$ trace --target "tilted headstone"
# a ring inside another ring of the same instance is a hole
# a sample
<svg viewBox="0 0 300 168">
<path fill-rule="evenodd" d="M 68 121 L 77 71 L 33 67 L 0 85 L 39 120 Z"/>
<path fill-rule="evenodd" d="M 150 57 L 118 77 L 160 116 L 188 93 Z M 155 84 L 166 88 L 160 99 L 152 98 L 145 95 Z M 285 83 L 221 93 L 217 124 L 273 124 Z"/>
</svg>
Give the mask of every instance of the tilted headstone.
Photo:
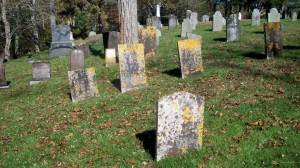
<svg viewBox="0 0 300 168">
<path fill-rule="evenodd" d="M 146 78 L 145 67 L 144 48 L 143 44 L 130 44 L 126 45 L 118 45 L 119 55 L 120 74 L 121 88 L 121 92 L 123 93 L 129 91 L 131 91 L 143 88 L 147 86 L 147 82 Z"/>
<path fill-rule="evenodd" d="M 272 8 L 268 14 L 268 23 L 275 22 L 280 22 L 280 15 L 281 15 L 276 8 Z"/>
<path fill-rule="evenodd" d="M 269 23 L 265 23 L 264 25 L 265 35 L 265 52 L 268 60 L 278 56 L 282 56 L 283 54 L 283 49 L 282 40 L 283 40 L 281 28 L 281 23 L 279 22 L 273 22 Z"/>
<path fill-rule="evenodd" d="M 96 35 L 96 32 L 94 31 L 90 31 L 88 36 L 90 37 Z"/>
<path fill-rule="evenodd" d="M 168 24 L 168 28 L 169 30 L 173 30 L 177 28 L 177 20 L 178 22 L 177 16 L 173 15 L 170 15 L 169 18 Z"/>
<path fill-rule="evenodd" d="M 158 29 L 156 29 L 156 47 L 159 46 L 159 39 L 161 36 L 161 31 Z"/>
<path fill-rule="evenodd" d="M 202 42 L 200 38 L 198 38 L 194 39 L 182 40 L 178 41 L 179 55 L 180 63 L 182 78 L 187 78 L 195 76 L 201 74 L 203 71 L 202 59 L 201 44 Z"/>
<path fill-rule="evenodd" d="M 109 49 L 105 49 L 105 59 L 106 67 L 109 67 L 115 64 L 116 64 L 116 50 L 113 48 L 107 48 Z"/>
<path fill-rule="evenodd" d="M 156 8 L 156 16 L 159 17 L 160 17 L 160 5 L 157 5 Z"/>
<path fill-rule="evenodd" d="M 5 77 L 5 69 L 4 64 L 0 62 L 0 88 L 5 87 L 7 87 L 8 84 Z M 1 62 L 1 58 L 0 60 Z"/>
<path fill-rule="evenodd" d="M 141 43 L 145 46 L 144 49 L 144 54 L 146 58 L 148 57 L 152 57 L 156 55 L 156 42 L 157 38 L 156 31 L 156 27 L 152 26 L 148 26 L 144 29 L 141 29 L 140 32 L 140 43 Z"/>
<path fill-rule="evenodd" d="M 187 10 L 186 13 L 186 19 L 190 19 L 192 11 L 191 10 Z"/>
<path fill-rule="evenodd" d="M 213 16 L 213 31 L 221 31 L 223 26 L 223 19 L 222 15 L 220 11 L 216 11 L 214 15 Z"/>
<path fill-rule="evenodd" d="M 90 53 L 89 45 L 87 44 L 82 44 L 76 48 L 78 48 L 78 49 L 82 50 L 82 51 L 84 55 L 85 60 L 87 57 L 88 59 L 88 57 Z"/>
<path fill-rule="evenodd" d="M 209 22 L 209 16 L 208 15 L 204 15 L 201 17 L 201 21 L 204 22 Z"/>
<path fill-rule="evenodd" d="M 74 49 L 76 50 L 72 50 L 70 54 L 70 70 L 73 70 L 84 69 L 84 63 L 85 57 L 83 51 L 80 49 Z"/>
<path fill-rule="evenodd" d="M 192 22 L 191 24 L 190 19 L 184 19 L 182 23 L 181 36 L 181 38 L 183 38 L 187 37 L 187 33 L 191 33 L 192 31 Z"/>
<path fill-rule="evenodd" d="M 260 24 L 260 13 L 258 9 L 254 9 L 252 13 L 252 26 L 259 26 Z"/>
<path fill-rule="evenodd" d="M 72 101 L 73 103 L 77 103 L 77 102 L 86 100 L 98 97 L 98 90 L 95 72 L 95 68 L 90 68 L 86 69 L 82 69 L 78 70 L 68 71 L 69 84 L 71 89 L 71 93 Z"/>
<path fill-rule="evenodd" d="M 107 32 L 103 33 L 103 39 L 104 49 L 111 48 L 115 48 L 117 56 L 118 54 L 118 45 L 120 41 L 120 33 L 115 31 L 109 31 L 111 32 Z"/>
<path fill-rule="evenodd" d="M 238 20 L 242 20 L 242 13 L 240 11 L 238 14 Z"/>
<path fill-rule="evenodd" d="M 49 52 L 49 56 L 52 57 L 59 57 L 67 55 L 69 55 L 71 50 L 73 50 L 73 47 L 71 39 L 70 31 L 70 27 L 67 25 L 54 25 L 52 28 L 52 39 L 51 46 Z"/>
<path fill-rule="evenodd" d="M 161 30 L 162 25 L 161 22 L 161 18 L 156 16 L 155 16 L 153 17 L 152 18 L 152 26 L 153 26 L 157 27 L 155 28 Z"/>
<path fill-rule="evenodd" d="M 195 30 L 198 23 L 198 13 L 196 12 L 192 12 L 190 18 L 191 24 L 192 22 L 192 29 Z"/>
<path fill-rule="evenodd" d="M 237 16 L 236 14 L 232 14 L 228 17 L 226 29 L 227 31 L 227 42 L 232 41 L 238 41 L 240 38 L 241 34 L 241 30 L 240 21 Z"/>
<path fill-rule="evenodd" d="M 293 22 L 297 21 L 297 12 L 292 12 L 292 20 Z"/>
<path fill-rule="evenodd" d="M 186 92 L 176 92 L 172 94 L 163 97 L 158 100 L 157 124 L 156 151 L 156 160 L 159 161 L 169 156 L 178 156 L 187 152 L 191 150 L 201 149 L 202 145 L 204 118 L 204 99 L 200 96 L 196 95 Z"/>
<path fill-rule="evenodd" d="M 46 61 L 36 61 L 32 63 L 32 75 L 33 77 L 31 81 L 30 82 L 31 86 L 33 84 L 36 84 L 42 81 L 49 80 L 50 80 L 50 62 Z"/>
</svg>

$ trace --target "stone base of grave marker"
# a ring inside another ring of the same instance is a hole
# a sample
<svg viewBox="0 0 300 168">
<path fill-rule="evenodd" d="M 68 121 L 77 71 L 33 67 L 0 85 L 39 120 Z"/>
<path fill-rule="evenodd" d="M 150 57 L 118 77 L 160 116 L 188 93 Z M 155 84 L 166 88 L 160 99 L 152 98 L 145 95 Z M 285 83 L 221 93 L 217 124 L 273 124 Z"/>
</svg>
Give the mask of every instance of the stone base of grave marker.
<svg viewBox="0 0 300 168">
<path fill-rule="evenodd" d="M 72 42 L 52 42 L 51 45 L 51 47 L 49 51 L 49 56 L 52 57 L 62 57 L 70 54 L 70 52 L 74 49 L 72 45 Z"/>
</svg>

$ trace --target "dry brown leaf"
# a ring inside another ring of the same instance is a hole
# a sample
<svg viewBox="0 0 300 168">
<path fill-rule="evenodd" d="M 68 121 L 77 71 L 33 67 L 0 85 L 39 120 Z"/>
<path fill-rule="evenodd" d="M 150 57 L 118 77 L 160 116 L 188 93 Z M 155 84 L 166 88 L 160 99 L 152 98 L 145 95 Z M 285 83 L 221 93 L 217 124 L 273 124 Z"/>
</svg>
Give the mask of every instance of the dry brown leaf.
<svg viewBox="0 0 300 168">
<path fill-rule="evenodd" d="M 138 163 L 138 161 L 133 158 L 131 160 L 125 161 L 129 164 L 133 164 L 131 165 Z"/>
<path fill-rule="evenodd" d="M 198 163 L 197 168 L 204 168 L 204 164 L 199 164 Z"/>
</svg>

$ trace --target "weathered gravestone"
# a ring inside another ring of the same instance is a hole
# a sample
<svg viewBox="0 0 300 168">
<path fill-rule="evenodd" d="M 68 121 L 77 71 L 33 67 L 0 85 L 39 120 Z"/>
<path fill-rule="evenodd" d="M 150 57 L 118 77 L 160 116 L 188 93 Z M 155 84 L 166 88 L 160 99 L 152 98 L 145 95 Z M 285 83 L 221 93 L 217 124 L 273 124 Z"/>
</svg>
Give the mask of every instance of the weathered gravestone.
<svg viewBox="0 0 300 168">
<path fill-rule="evenodd" d="M 238 14 L 238 20 L 242 20 L 242 13 L 240 11 Z"/>
<path fill-rule="evenodd" d="M 84 61 L 85 57 L 83 51 L 80 49 L 74 49 L 76 50 L 72 50 L 70 54 L 70 70 L 73 70 L 84 69 Z"/>
<path fill-rule="evenodd" d="M 105 49 L 105 59 L 106 67 L 109 67 L 115 64 L 116 64 L 116 50 L 113 48 L 107 48 L 109 49 Z"/>
<path fill-rule="evenodd" d="M 204 22 L 209 22 L 209 16 L 208 15 L 204 15 L 201 17 L 201 21 Z"/>
<path fill-rule="evenodd" d="M 152 18 L 147 18 L 146 22 L 146 26 L 152 26 Z"/>
<path fill-rule="evenodd" d="M 181 38 L 185 38 L 187 35 L 187 33 L 191 33 L 192 31 L 192 25 L 190 21 L 190 19 L 184 19 L 182 23 L 181 36 Z"/>
<path fill-rule="evenodd" d="M 88 59 L 88 57 L 90 53 L 89 45 L 87 44 L 82 44 L 76 48 L 78 48 L 78 49 L 82 50 L 82 51 L 84 55 L 85 60 L 87 57 Z"/>
<path fill-rule="evenodd" d="M 31 81 L 30 80 L 30 85 L 40 83 L 41 81 L 50 80 L 50 62 L 46 61 L 36 61 L 32 63 L 32 75 L 33 77 Z"/>
<path fill-rule="evenodd" d="M 178 41 L 179 55 L 180 63 L 182 78 L 187 78 L 192 77 L 196 75 L 201 74 L 203 71 L 201 47 L 201 39 L 199 38 L 194 39 L 182 40 Z"/>
<path fill-rule="evenodd" d="M 80 101 L 91 99 L 97 97 L 98 97 L 98 89 L 96 81 L 95 70 L 95 68 L 90 68 L 86 69 L 82 69 L 78 70 L 68 71 L 69 84 L 71 89 L 71 95 L 73 104 L 74 103 L 76 103 Z"/>
<path fill-rule="evenodd" d="M 177 156 L 187 152 L 190 150 L 200 149 L 202 146 L 203 131 L 204 119 L 204 99 L 200 96 L 196 95 L 186 92 L 177 92 L 170 95 L 160 98 L 158 102 L 157 123 L 156 151 L 156 160 L 158 161 L 166 157 L 171 156 Z"/>
<path fill-rule="evenodd" d="M 223 19 L 222 15 L 220 11 L 216 11 L 214 15 L 213 16 L 213 31 L 221 31 L 223 26 Z"/>
<path fill-rule="evenodd" d="M 264 24 L 265 36 L 265 52 L 268 60 L 278 56 L 282 56 L 283 54 L 283 49 L 282 40 L 283 40 L 281 28 L 281 23 L 279 22 L 274 22 L 270 23 L 266 23 Z"/>
<path fill-rule="evenodd" d="M 227 42 L 232 41 L 237 41 L 239 40 L 241 35 L 241 31 L 240 20 L 238 19 L 236 14 L 232 14 L 228 17 L 226 29 L 227 31 Z"/>
<path fill-rule="evenodd" d="M 272 8 L 268 14 L 268 18 L 266 19 L 268 19 L 268 23 L 275 22 L 280 22 L 280 15 L 281 15 L 276 8 Z"/>
<path fill-rule="evenodd" d="M 188 40 L 189 39 L 195 39 L 199 38 L 201 42 L 202 40 L 202 36 L 195 34 L 191 33 L 187 33 Z M 200 46 L 201 48 L 201 44 L 200 42 Z"/>
<path fill-rule="evenodd" d="M 297 20 L 297 12 L 292 12 L 292 22 L 298 21 Z"/>
<path fill-rule="evenodd" d="M 70 33 L 70 27 L 67 25 L 56 25 L 52 27 L 52 39 L 51 46 L 49 52 L 49 56 L 52 57 L 59 57 L 67 55 L 69 55 L 71 50 L 73 50 L 73 49 Z"/>
<path fill-rule="evenodd" d="M 156 55 L 156 27 L 152 26 L 148 26 L 144 29 L 140 29 L 140 43 L 141 43 L 145 46 L 144 49 L 144 54 L 146 58 L 148 57 L 152 57 Z"/>
<path fill-rule="evenodd" d="M 178 21 L 177 16 L 173 15 L 171 15 L 169 16 L 168 25 L 168 30 L 173 30 L 177 28 L 177 19 Z"/>
<path fill-rule="evenodd" d="M 129 91 L 135 90 L 146 87 L 147 83 L 145 69 L 144 47 L 142 44 L 129 44 L 127 45 L 118 45 L 119 55 L 120 72 L 121 90 L 122 93 Z"/>
<path fill-rule="evenodd" d="M 162 25 L 161 22 L 161 18 L 156 16 L 155 16 L 153 17 L 152 18 L 152 26 L 153 26 L 157 27 L 155 28 L 161 30 Z"/>
<path fill-rule="evenodd" d="M 192 12 L 190 18 L 191 23 L 192 25 L 192 29 L 195 30 L 198 23 L 198 13 L 196 12 Z"/>
<path fill-rule="evenodd" d="M 117 55 L 118 51 L 118 45 L 120 41 L 120 33 L 115 31 L 109 31 L 111 32 L 107 32 L 103 33 L 103 39 L 104 49 L 111 48 L 115 48 L 116 52 Z"/>
<path fill-rule="evenodd" d="M 5 74 L 5 68 L 2 60 L 0 57 L 0 62 L 1 60 L 0 65 L 0 88 L 8 88 L 8 82 L 6 81 Z"/>
<path fill-rule="evenodd" d="M 191 10 L 187 10 L 186 13 L 186 19 L 190 19 L 192 11 Z"/>
<path fill-rule="evenodd" d="M 260 13 L 258 9 L 254 9 L 252 13 L 252 26 L 259 26 L 260 24 Z"/>
<path fill-rule="evenodd" d="M 158 29 L 156 29 L 156 47 L 159 46 L 159 39 L 161 36 L 161 31 Z"/>
<path fill-rule="evenodd" d="M 88 36 L 90 36 L 88 37 L 96 35 L 96 32 L 94 31 L 90 31 Z"/>
</svg>

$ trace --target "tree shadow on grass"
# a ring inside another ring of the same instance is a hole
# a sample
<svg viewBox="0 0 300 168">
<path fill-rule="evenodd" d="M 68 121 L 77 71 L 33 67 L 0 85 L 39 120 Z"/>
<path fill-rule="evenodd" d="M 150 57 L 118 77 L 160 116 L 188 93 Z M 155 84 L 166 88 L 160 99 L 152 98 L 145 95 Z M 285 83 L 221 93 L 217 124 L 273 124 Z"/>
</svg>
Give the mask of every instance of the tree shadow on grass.
<svg viewBox="0 0 300 168">
<path fill-rule="evenodd" d="M 264 34 L 264 32 L 262 31 L 256 31 L 252 33 L 259 34 Z"/>
<path fill-rule="evenodd" d="M 155 159 L 155 155 L 156 151 L 155 153 L 156 143 L 156 130 L 154 129 L 150 130 L 148 130 L 141 133 L 136 134 L 136 138 L 138 138 L 143 145 L 144 148 L 146 152 L 148 152 L 151 156 L 153 160 Z"/>
<path fill-rule="evenodd" d="M 115 79 L 110 82 L 115 86 L 115 87 L 119 89 L 120 93 L 121 91 L 121 84 L 120 79 Z"/>
<path fill-rule="evenodd" d="M 103 59 L 105 59 L 105 57 L 101 49 L 98 50 L 93 48 L 90 48 L 90 50 L 91 54 L 97 57 L 98 56 Z"/>
<path fill-rule="evenodd" d="M 264 54 L 252 52 L 244 54 L 245 57 L 248 57 L 256 59 L 266 59 L 266 55 Z"/>
<path fill-rule="evenodd" d="M 215 40 L 213 41 L 225 42 L 228 40 L 225 38 L 216 38 L 212 40 Z"/>
<path fill-rule="evenodd" d="M 162 72 L 165 74 L 169 74 L 168 75 L 181 78 L 181 72 L 180 68 L 176 68 Z"/>
</svg>

